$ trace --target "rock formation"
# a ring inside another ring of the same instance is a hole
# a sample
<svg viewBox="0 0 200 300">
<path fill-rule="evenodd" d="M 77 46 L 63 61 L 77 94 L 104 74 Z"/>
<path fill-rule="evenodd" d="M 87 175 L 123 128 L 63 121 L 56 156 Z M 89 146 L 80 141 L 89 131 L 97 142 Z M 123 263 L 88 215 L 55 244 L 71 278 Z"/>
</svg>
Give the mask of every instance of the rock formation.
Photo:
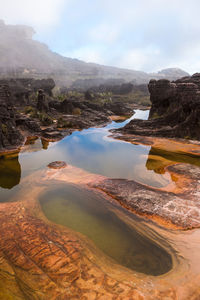
<svg viewBox="0 0 200 300">
<path fill-rule="evenodd" d="M 32 136 L 45 138 L 45 140 L 52 141 L 58 140 L 71 133 L 75 130 L 108 124 L 111 120 L 110 115 L 121 115 L 128 116 L 132 114 L 132 107 L 127 104 L 117 103 L 101 103 L 85 100 L 84 95 L 72 96 L 66 94 L 64 100 L 60 98 L 56 99 L 52 95 L 52 90 L 56 83 L 51 79 L 45 79 L 39 80 L 22 78 L 20 79 L 4 79 L 0 80 L 0 105 L 1 109 L 0 114 L 0 150 L 1 152 L 16 148 L 21 145 L 26 138 Z"/>
<path fill-rule="evenodd" d="M 15 103 L 15 105 L 19 105 L 30 104 L 31 93 L 36 93 L 36 92 L 41 89 L 43 90 L 46 95 L 52 96 L 52 90 L 55 86 L 55 82 L 51 79 L 46 79 L 36 80 L 32 78 L 19 78 L 15 79 L 13 78 L 9 78 L 7 79 L 1 79 L 0 81 L 0 85 L 8 85 L 11 94 Z"/>
<path fill-rule="evenodd" d="M 46 102 L 46 97 L 44 92 L 41 88 L 38 92 L 37 103 L 37 109 L 40 111 L 48 112 L 49 110 L 49 106 L 47 100 Z"/>
<path fill-rule="evenodd" d="M 190 77 L 183 77 L 183 78 L 173 82 L 166 80 L 151 80 L 148 86 L 150 93 L 150 98 L 152 105 L 150 112 L 149 118 L 147 121 L 139 120 L 133 120 L 122 129 L 123 132 L 139 135 L 149 136 L 174 137 L 199 140 L 200 138 L 200 74 L 197 73 Z"/>
<path fill-rule="evenodd" d="M 41 131 L 37 121 L 18 112 L 17 111 L 16 107 L 19 108 L 24 107 L 24 105 L 30 105 L 34 101 L 33 96 L 35 97 L 37 91 L 42 88 L 44 92 L 48 95 L 52 94 L 52 90 L 55 85 L 54 81 L 51 79 L 42 80 L 26 79 L 2 79 L 0 82 L 0 150 L 8 150 L 12 148 L 15 148 L 21 145 L 24 139 L 23 135 L 20 132 L 19 127 L 23 127 L 20 129 L 33 133 L 37 133 L 37 134 Z"/>
<path fill-rule="evenodd" d="M 9 87 L 5 85 L 1 85 L 0 88 L 0 151 L 4 148 L 9 148 L 9 146 L 17 146 L 22 142 L 23 138 L 19 131 L 17 130 L 16 123 L 16 119 L 13 104 L 11 97 L 10 90 L 9 92 Z"/>
</svg>

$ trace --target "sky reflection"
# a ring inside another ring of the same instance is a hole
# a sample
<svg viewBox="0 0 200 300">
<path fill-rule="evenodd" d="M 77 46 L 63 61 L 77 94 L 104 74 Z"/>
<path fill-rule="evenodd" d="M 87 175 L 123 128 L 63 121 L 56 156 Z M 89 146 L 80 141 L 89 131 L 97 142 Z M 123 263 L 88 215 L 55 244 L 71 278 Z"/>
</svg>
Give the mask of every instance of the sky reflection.
<svg viewBox="0 0 200 300">
<path fill-rule="evenodd" d="M 89 172 L 103 175 L 108 177 L 132 179 L 146 184 L 158 187 L 165 185 L 168 180 L 162 175 L 157 174 L 152 170 L 147 170 L 145 165 L 147 160 L 150 149 L 150 146 L 134 145 L 126 142 L 107 137 L 110 135 L 109 129 L 122 127 L 132 119 L 134 118 L 147 119 L 148 117 L 149 111 L 144 111 L 136 110 L 135 114 L 129 119 L 120 123 L 113 122 L 102 128 L 92 128 L 75 132 L 71 135 L 56 143 L 49 143 L 49 147 L 45 150 L 42 143 L 39 139 L 32 144 L 27 146 L 26 151 L 19 154 L 19 162 L 21 166 L 21 176 L 22 178 L 35 171 L 46 167 L 51 162 L 57 160 L 63 160 L 70 164 L 83 169 Z M 4 193 L 0 193 L 0 201 L 4 201 L 1 196 L 2 194 L 5 200 L 5 190 Z"/>
</svg>

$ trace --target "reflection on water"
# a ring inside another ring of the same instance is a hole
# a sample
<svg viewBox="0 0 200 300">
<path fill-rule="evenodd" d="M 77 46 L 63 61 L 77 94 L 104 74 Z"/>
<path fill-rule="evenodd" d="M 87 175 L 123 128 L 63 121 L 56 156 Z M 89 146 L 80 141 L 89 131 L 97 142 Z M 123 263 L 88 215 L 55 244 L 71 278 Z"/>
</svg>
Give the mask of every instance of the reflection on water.
<svg viewBox="0 0 200 300">
<path fill-rule="evenodd" d="M 17 166 L 21 165 L 21 179 L 22 178 L 33 172 L 46 167 L 51 162 L 57 160 L 63 160 L 70 164 L 83 169 L 89 172 L 99 174 L 113 178 L 121 178 L 132 179 L 151 186 L 158 187 L 162 187 L 168 184 L 171 180 L 169 174 L 164 171 L 164 167 L 171 161 L 180 162 L 184 162 L 199 165 L 199 159 L 190 155 L 179 154 L 149 147 L 150 146 L 137 145 L 113 139 L 109 137 L 111 128 L 118 128 L 123 126 L 134 118 L 147 119 L 149 111 L 136 110 L 136 112 L 131 118 L 119 123 L 113 122 L 102 128 L 92 128 L 75 132 L 71 135 L 56 143 L 50 143 L 44 140 L 34 138 L 28 141 L 23 150 L 19 155 L 19 162 L 14 160 L 2 163 L 5 165 L 6 163 L 11 166 L 4 168 L 9 170 L 9 176 L 2 170 L 2 182 L 0 190 L 0 195 L 4 188 L 12 187 L 11 178 L 14 185 L 19 183 L 20 177 L 16 175 Z M 9 199 L 10 193 L 8 193 L 7 201 Z M 6 193 L 4 190 L 4 197 Z"/>
<path fill-rule="evenodd" d="M 47 150 L 49 145 L 49 142 L 42 138 L 40 139 L 37 137 L 31 137 L 33 138 L 28 138 L 23 148 L 22 152 L 35 152 L 43 150 L 41 149 Z"/>
<path fill-rule="evenodd" d="M 21 174 L 21 166 L 18 159 L 18 153 L 12 155 L 2 156 L 0 158 L 0 202 L 3 202 L 12 201 L 12 197 L 15 196 L 16 192 L 19 191 Z"/>
<path fill-rule="evenodd" d="M 21 168 L 20 164 L 18 160 L 18 154 L 16 154 L 16 155 L 4 157 L 0 157 L 0 187 L 6 189 L 10 189 L 19 184 L 21 176 Z"/>
<path fill-rule="evenodd" d="M 145 164 L 150 147 L 130 144 L 122 141 L 118 141 L 107 137 L 110 135 L 109 130 L 112 128 L 118 128 L 123 126 L 131 120 L 129 119 L 120 123 L 113 122 L 102 128 L 92 128 L 85 130 L 75 132 L 58 143 L 50 143 L 48 151 L 43 151 L 32 153 L 25 153 L 19 158 L 22 165 L 23 173 L 27 170 L 33 171 L 44 167 L 51 162 L 55 160 L 63 160 L 70 164 L 78 167 L 90 172 L 103 175 L 108 177 L 133 179 L 153 186 L 160 187 L 167 184 L 168 180 L 163 176 L 158 175 L 153 172 L 146 169 Z M 134 118 L 148 118 L 148 111 L 139 111 L 138 109 L 131 119 Z"/>
<path fill-rule="evenodd" d="M 33 172 L 46 167 L 51 162 L 57 160 L 63 160 L 70 164 L 78 167 L 90 172 L 113 178 L 121 178 L 132 179 L 151 186 L 160 187 L 167 185 L 171 180 L 169 174 L 164 172 L 163 166 L 159 167 L 161 162 L 158 158 L 164 155 L 162 150 L 152 150 L 149 146 L 137 145 L 109 138 L 111 128 L 118 128 L 123 126 L 134 118 L 147 119 L 150 111 L 144 111 L 136 110 L 136 113 L 129 119 L 120 123 L 113 122 L 102 128 L 92 128 L 75 132 L 71 135 L 56 143 L 46 142 L 45 140 L 33 139 L 28 143 L 19 155 L 19 161 L 22 170 L 21 177 L 22 178 Z M 170 160 L 177 161 L 183 161 L 191 163 L 197 164 L 197 158 L 192 158 L 188 155 L 181 155 L 172 153 L 165 153 L 165 157 Z M 1 184 L 0 193 L 5 186 L 9 184 L 9 177 L 4 176 L 5 180 L 4 185 Z M 20 183 L 16 180 L 16 184 Z M 13 178 L 15 176 L 13 171 Z"/>
<path fill-rule="evenodd" d="M 161 174 L 165 173 L 164 169 L 167 164 L 168 166 L 169 162 L 172 162 L 185 163 L 197 166 L 200 166 L 200 158 L 195 155 L 190 154 L 186 154 L 168 151 L 167 150 L 159 149 L 152 147 L 151 146 L 146 164 L 146 168 L 149 170 L 153 170 L 155 172 L 159 174 Z"/>
<path fill-rule="evenodd" d="M 47 140 L 43 139 L 41 139 L 42 147 L 44 150 L 47 150 L 49 145 L 49 142 Z"/>
<path fill-rule="evenodd" d="M 147 274 L 158 275 L 168 272 L 172 267 L 172 260 L 170 255 L 163 249 L 147 238 L 138 233 L 135 229 L 131 228 L 116 216 L 115 213 L 110 210 L 111 204 L 107 203 L 103 198 L 93 192 L 79 188 L 75 186 L 66 184 L 49 190 L 40 197 L 40 201 L 43 211 L 47 218 L 56 223 L 64 225 L 73 229 L 86 235 L 105 253 L 112 258 L 118 263 L 133 270 Z"/>
</svg>

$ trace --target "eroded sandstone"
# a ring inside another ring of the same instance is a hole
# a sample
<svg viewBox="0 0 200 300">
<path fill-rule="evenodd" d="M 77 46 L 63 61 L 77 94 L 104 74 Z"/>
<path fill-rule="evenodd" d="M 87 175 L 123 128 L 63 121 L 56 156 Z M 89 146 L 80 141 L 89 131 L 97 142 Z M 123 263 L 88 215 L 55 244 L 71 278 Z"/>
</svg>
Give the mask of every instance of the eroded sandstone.
<svg viewBox="0 0 200 300">
<path fill-rule="evenodd" d="M 0 295 L 6 299 L 134 299 L 146 299 L 150 300 L 159 299 L 168 299 L 172 300 L 179 299 L 198 299 L 200 290 L 198 284 L 200 276 L 198 265 L 199 253 L 198 244 L 193 247 L 192 245 L 198 241 L 198 229 L 191 234 L 182 233 L 178 230 L 177 234 L 148 222 L 149 214 L 147 213 L 134 222 L 137 230 L 159 243 L 169 251 L 173 257 L 173 270 L 164 275 L 153 277 L 131 271 L 113 263 L 86 238 L 68 229 L 50 222 L 45 218 L 37 201 L 40 194 L 54 184 L 66 182 L 92 189 L 101 194 L 112 203 L 121 203 L 126 200 L 127 207 L 131 210 L 132 200 L 134 203 L 133 193 L 141 193 L 152 196 L 151 209 L 155 204 L 152 199 L 160 197 L 160 208 L 166 199 L 161 198 L 160 194 L 169 196 L 169 193 L 155 189 L 150 189 L 135 182 L 117 179 L 109 179 L 102 176 L 91 174 L 69 165 L 63 169 L 48 169 L 37 172 L 24 179 L 24 188 L 15 199 L 21 201 L 9 203 L 2 203 L 0 207 L 0 232 L 1 236 L 0 243 Z M 196 182 L 199 178 L 195 168 L 189 170 L 183 165 L 170 166 L 170 172 L 187 178 Z M 190 199 L 183 199 L 181 193 L 175 194 L 170 193 L 172 198 L 178 197 L 177 208 L 184 204 L 188 207 L 199 208 L 198 199 L 191 204 Z M 119 210 L 116 205 L 116 213 L 132 227 L 134 221 L 122 212 L 119 204 Z M 191 183 L 187 195 L 198 192 Z M 145 206 L 144 202 L 138 203 L 138 208 L 142 210 Z M 186 239 L 193 249 L 192 253 L 185 243 Z M 193 222 L 193 215 L 188 211 L 188 219 Z M 180 222 L 181 228 L 184 223 L 176 217 L 175 222 Z M 188 189 L 188 185 L 182 187 L 184 191 Z M 174 219 L 169 214 L 169 218 L 172 223 Z M 167 225 L 155 219 L 160 225 Z M 191 224 L 186 218 L 186 225 Z M 180 211 L 182 215 L 187 213 L 184 211 Z M 168 244 L 168 239 L 172 245 Z"/>
<path fill-rule="evenodd" d="M 200 74 L 197 73 L 190 77 L 184 77 L 176 81 L 171 81 L 163 79 L 157 81 L 155 80 L 151 80 L 148 86 L 150 94 L 150 98 L 152 105 L 150 111 L 149 120 L 133 120 L 123 128 L 118 130 L 119 132 L 137 135 L 147 136 L 174 137 L 198 140 L 200 139 L 200 93 Z"/>
</svg>

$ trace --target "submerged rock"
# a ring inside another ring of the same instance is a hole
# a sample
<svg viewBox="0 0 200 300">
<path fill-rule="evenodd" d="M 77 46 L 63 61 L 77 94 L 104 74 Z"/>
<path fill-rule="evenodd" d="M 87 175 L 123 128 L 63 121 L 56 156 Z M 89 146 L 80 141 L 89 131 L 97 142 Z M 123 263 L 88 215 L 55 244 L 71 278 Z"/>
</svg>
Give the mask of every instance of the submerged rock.
<svg viewBox="0 0 200 300">
<path fill-rule="evenodd" d="M 65 168 L 67 166 L 66 162 L 62 161 L 55 161 L 50 163 L 49 162 L 48 167 L 54 169 L 58 169 Z"/>
</svg>

